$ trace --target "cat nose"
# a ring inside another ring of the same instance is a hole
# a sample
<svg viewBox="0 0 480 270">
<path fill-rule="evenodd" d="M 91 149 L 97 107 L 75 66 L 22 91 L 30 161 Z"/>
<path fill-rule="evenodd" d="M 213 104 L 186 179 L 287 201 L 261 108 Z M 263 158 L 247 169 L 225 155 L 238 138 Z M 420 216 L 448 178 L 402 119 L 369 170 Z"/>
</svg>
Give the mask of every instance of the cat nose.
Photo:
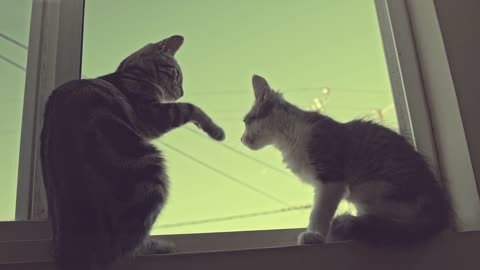
<svg viewBox="0 0 480 270">
<path fill-rule="evenodd" d="M 241 138 L 241 142 L 245 144 L 248 144 L 249 140 L 244 134 Z"/>
</svg>

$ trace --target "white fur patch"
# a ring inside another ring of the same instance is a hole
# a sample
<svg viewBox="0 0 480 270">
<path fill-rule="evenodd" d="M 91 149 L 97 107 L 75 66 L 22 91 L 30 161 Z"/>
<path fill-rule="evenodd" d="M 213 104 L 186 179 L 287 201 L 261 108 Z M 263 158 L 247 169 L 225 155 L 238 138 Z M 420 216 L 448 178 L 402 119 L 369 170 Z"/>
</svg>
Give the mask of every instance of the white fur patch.
<svg viewBox="0 0 480 270">
<path fill-rule="evenodd" d="M 393 187 L 390 183 L 383 181 L 367 181 L 359 184 L 349 185 L 347 188 L 347 195 L 345 198 L 356 206 L 359 215 L 366 213 L 387 217 L 393 220 L 401 221 L 405 220 L 409 220 L 413 218 L 418 214 L 420 207 L 416 201 L 410 202 L 397 202 L 385 198 L 385 194 L 390 193 Z"/>
<path fill-rule="evenodd" d="M 290 170 L 303 181 L 312 185 L 317 185 L 319 181 L 316 177 L 314 172 L 314 168 L 309 160 L 307 148 L 311 137 L 311 127 L 304 123 L 297 121 L 294 128 L 287 131 L 285 131 L 292 134 L 282 134 L 276 138 L 275 146 L 280 150 L 283 156 L 283 161 Z"/>
</svg>

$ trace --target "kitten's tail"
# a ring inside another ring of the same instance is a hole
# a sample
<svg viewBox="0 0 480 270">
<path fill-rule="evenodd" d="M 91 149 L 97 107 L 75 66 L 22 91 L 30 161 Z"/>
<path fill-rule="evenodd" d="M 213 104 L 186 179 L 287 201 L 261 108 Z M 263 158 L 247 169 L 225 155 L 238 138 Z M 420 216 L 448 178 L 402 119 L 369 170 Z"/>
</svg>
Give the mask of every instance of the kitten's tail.
<svg viewBox="0 0 480 270">
<path fill-rule="evenodd" d="M 384 244 L 407 245 L 427 241 L 444 232 L 455 229 L 454 214 L 449 199 L 442 194 L 438 194 L 437 200 L 429 200 L 429 202 L 424 202 L 422 210 L 415 219 L 407 220 L 395 220 L 383 216 L 372 214 L 367 214 L 355 217 L 350 215 L 344 215 L 336 217 L 333 222 L 329 238 L 329 241 L 357 240 L 373 244 Z"/>
<path fill-rule="evenodd" d="M 349 240 L 357 240 L 374 244 L 412 244 L 428 240 L 443 231 L 443 226 L 439 226 L 431 224 L 417 224 L 405 223 L 387 219 L 387 218 L 374 215 L 362 215 L 362 216 L 347 218 L 343 217 L 339 217 L 336 221 L 338 224 L 332 228 L 330 241 Z M 343 228 L 339 229 L 339 227 L 347 227 L 347 229 Z M 344 230 L 339 233 L 338 230 Z"/>
</svg>

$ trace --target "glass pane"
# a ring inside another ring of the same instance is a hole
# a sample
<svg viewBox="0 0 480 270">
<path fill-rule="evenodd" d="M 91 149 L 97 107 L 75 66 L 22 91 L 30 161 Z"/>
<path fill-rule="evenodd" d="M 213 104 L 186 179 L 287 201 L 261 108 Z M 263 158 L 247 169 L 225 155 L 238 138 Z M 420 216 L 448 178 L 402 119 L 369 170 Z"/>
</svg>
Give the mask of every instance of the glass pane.
<svg viewBox="0 0 480 270">
<path fill-rule="evenodd" d="M 281 90 L 286 98 L 302 108 L 318 110 L 340 121 L 347 121 L 361 117 L 372 118 L 394 129 L 398 128 L 387 69 L 374 5 L 374 1 L 329 0 L 273 1 L 262 0 L 234 1 L 215 0 L 205 1 L 90 1 L 86 2 L 83 66 L 83 77 L 93 77 L 112 72 L 123 58 L 147 43 L 154 42 L 174 34 L 182 34 L 186 41 L 176 57 L 183 68 L 185 96 L 182 100 L 197 104 L 213 117 L 226 131 L 227 139 L 222 143 L 214 142 L 191 125 L 175 130 L 156 142 L 168 160 L 171 189 L 170 200 L 155 225 L 152 234 L 160 234 L 293 228 L 306 226 L 312 200 L 312 189 L 300 181 L 287 170 L 278 151 L 270 148 L 254 153 L 242 145 L 240 139 L 243 129 L 243 117 L 254 101 L 250 78 L 255 73 L 266 77 L 274 88 Z M 348 205 L 342 204 L 341 210 L 345 210 Z"/>
<path fill-rule="evenodd" d="M 0 148 L 2 151 L 0 154 L 0 206 L 0 220 L 15 220 L 15 205 L 17 186 L 18 163 L 20 144 L 20 132 L 22 120 L 23 102 L 23 97 L 25 85 L 25 67 L 27 63 L 27 49 L 30 26 L 30 19 L 32 7 L 32 0 L 8 0 L 0 2 L 0 24 L 2 27 L 0 34 L 0 80 L 2 83 L 2 89 L 0 93 Z"/>
<path fill-rule="evenodd" d="M 26 74 L 25 71 L 27 56 L 27 48 L 29 35 L 32 0 L 4 0 L 0 2 L 0 25 L 2 25 L 0 36 L 0 79 L 2 86 L 0 92 L 0 178 L 0 220 L 13 220 L 15 216 L 16 191 L 18 170 L 20 138 L 24 91 Z"/>
</svg>

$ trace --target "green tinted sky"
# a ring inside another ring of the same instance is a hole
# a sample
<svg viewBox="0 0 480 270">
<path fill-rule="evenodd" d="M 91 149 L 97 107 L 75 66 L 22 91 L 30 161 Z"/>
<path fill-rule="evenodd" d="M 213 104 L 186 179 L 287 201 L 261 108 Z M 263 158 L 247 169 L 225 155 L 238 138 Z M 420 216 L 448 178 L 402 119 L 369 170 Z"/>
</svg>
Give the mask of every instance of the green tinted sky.
<svg viewBox="0 0 480 270">
<path fill-rule="evenodd" d="M 293 206 L 311 203 L 311 189 L 300 182 L 285 169 L 279 153 L 272 148 L 253 153 L 239 142 L 243 128 L 242 118 L 252 105 L 253 97 L 250 83 L 252 74 L 257 73 L 267 78 L 273 87 L 281 90 L 286 98 L 303 108 L 309 108 L 316 98 L 322 98 L 321 89 L 327 86 L 331 91 L 325 112 L 342 122 L 364 116 L 373 110 L 386 108 L 385 123 L 395 128 L 397 124 L 391 105 L 391 93 L 373 1 L 368 0 L 262 1 L 191 0 L 161 1 L 125 1 L 109 0 L 97 1 L 87 0 L 85 18 L 83 76 L 92 77 L 111 72 L 125 56 L 149 42 L 154 42 L 174 34 L 185 35 L 185 43 L 177 57 L 183 69 L 185 96 L 182 100 L 196 103 L 226 130 L 227 138 L 224 143 L 213 142 L 205 135 L 192 132 L 195 128 L 177 130 L 155 142 L 167 157 L 172 190 L 169 202 L 157 223 L 153 233 L 177 233 L 299 227 L 306 226 L 308 210 L 296 211 L 180 227 L 161 228 L 162 225 L 253 213 L 284 208 L 285 206 L 237 183 L 244 183 L 280 199 Z M 0 62 L 2 68 L 21 74 L 10 66 Z"/>
<path fill-rule="evenodd" d="M 19 65 L 24 67 L 26 66 L 27 52 L 24 48 L 6 40 L 3 36 L 3 34 L 24 44 L 28 45 L 29 30 L 30 26 L 31 0 L 2 0 L 0 3 L 0 34 L 2 34 L 0 38 L 0 61 L 0 81 L 2 86 L 0 88 L 0 220 L 10 220 L 14 218 L 16 191 L 16 183 L 18 171 L 18 163 L 20 138 L 21 120 L 23 107 L 23 100 L 25 73 L 22 69 L 5 61 L 5 57 Z"/>
</svg>

